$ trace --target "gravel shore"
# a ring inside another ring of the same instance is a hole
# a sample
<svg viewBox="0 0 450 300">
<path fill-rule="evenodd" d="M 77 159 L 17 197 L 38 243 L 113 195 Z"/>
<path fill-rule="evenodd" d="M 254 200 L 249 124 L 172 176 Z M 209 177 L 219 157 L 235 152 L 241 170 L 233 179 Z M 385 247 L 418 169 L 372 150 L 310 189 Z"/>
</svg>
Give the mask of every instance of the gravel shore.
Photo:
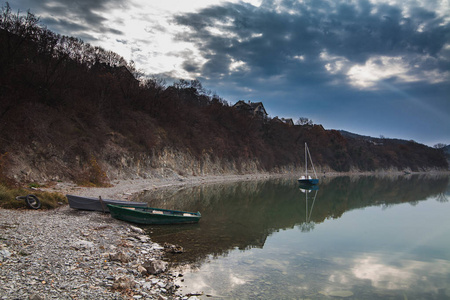
<svg viewBox="0 0 450 300">
<path fill-rule="evenodd" d="M 150 237 L 138 228 L 124 222 L 118 221 L 103 213 L 73 210 L 66 205 L 57 209 L 49 211 L 39 210 L 12 210 L 0 209 L 0 299 L 176 299 L 189 299 L 177 294 L 173 281 L 176 275 L 167 270 L 167 263 L 163 261 L 164 255 L 164 248 L 157 244 L 151 242 Z"/>
<path fill-rule="evenodd" d="M 159 189 L 207 184 L 252 180 L 265 179 L 272 177 L 287 176 L 285 175 L 249 174 L 251 175 L 243 175 L 191 176 L 172 176 L 165 178 L 142 179 L 120 180 L 113 181 L 111 187 L 80 187 L 70 183 L 64 182 L 60 182 L 49 188 L 44 188 L 44 190 L 55 192 L 59 192 L 63 194 L 72 194 L 80 196 L 90 196 L 95 197 L 102 196 L 103 198 L 122 199 L 131 199 L 132 195 L 146 190 Z"/>
<path fill-rule="evenodd" d="M 14 210 L 0 209 L 0 299 L 185 299 L 196 299 L 196 296 L 182 295 L 178 294 L 174 281 L 175 277 L 183 275 L 171 271 L 164 260 L 165 248 L 151 241 L 151 236 L 146 235 L 141 229 L 130 224 L 111 218 L 109 214 L 71 209 L 68 204 L 53 210 Z M 59 183 L 45 190 L 84 196 L 101 196 L 105 198 L 123 199 L 132 198 L 133 194 L 145 190 L 224 182 L 260 179 L 267 178 L 267 175 L 253 175 L 239 176 L 217 176 L 144 180 L 125 180 L 113 182 L 113 186 L 106 188 L 92 188 L 78 187 L 69 183 Z"/>
</svg>

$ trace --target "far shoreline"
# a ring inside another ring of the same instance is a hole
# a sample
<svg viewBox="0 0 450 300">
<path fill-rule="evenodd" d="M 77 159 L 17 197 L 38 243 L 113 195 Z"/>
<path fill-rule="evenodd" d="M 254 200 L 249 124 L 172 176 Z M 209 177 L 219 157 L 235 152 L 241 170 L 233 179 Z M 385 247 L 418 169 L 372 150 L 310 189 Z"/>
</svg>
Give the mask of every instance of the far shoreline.
<svg viewBox="0 0 450 300">
<path fill-rule="evenodd" d="M 81 196 L 92 197 L 103 196 L 101 197 L 123 200 L 130 199 L 135 194 L 150 190 L 163 189 L 178 187 L 199 186 L 198 185 L 228 183 L 244 181 L 264 180 L 280 178 L 298 178 L 299 174 L 287 173 L 282 174 L 276 173 L 260 173 L 256 174 L 246 174 L 238 175 L 234 174 L 222 175 L 207 175 L 161 178 L 151 178 L 145 179 L 141 178 L 133 179 L 123 179 L 111 181 L 111 186 L 107 187 L 84 187 L 68 182 L 56 182 L 52 187 L 39 188 L 42 190 L 50 192 L 57 192 L 65 195 L 70 194 Z M 381 171 L 377 172 L 328 172 L 319 174 L 319 178 L 329 177 L 352 176 L 389 176 L 436 175 L 450 175 L 450 171 L 407 172 L 399 171 Z"/>
</svg>

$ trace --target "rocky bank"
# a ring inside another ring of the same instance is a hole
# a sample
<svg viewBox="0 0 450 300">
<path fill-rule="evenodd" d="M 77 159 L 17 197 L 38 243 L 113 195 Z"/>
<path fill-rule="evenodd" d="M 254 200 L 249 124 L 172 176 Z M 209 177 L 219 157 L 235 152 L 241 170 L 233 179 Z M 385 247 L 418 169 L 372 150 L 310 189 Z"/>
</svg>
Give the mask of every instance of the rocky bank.
<svg viewBox="0 0 450 300">
<path fill-rule="evenodd" d="M 12 210 L 0 209 L 0 299 L 175 299 L 188 299 L 188 296 L 178 295 L 173 280 L 179 274 L 173 274 L 167 269 L 168 263 L 164 261 L 164 247 L 152 242 L 149 236 L 139 228 L 111 218 L 109 214 L 73 210 L 66 205 L 57 209 L 49 211 L 41 210 Z"/>
<path fill-rule="evenodd" d="M 109 214 L 71 209 L 67 204 L 53 210 L 14 210 L 0 209 L 0 299 L 180 299 L 197 299 L 193 296 L 179 294 L 174 283 L 175 278 L 182 275 L 169 269 L 164 254 L 172 249 L 171 245 L 162 246 L 152 242 L 150 236 L 136 226 L 111 218 Z M 267 173 L 258 175 L 198 176 L 156 179 L 122 180 L 113 182 L 113 186 L 105 188 L 92 188 L 80 187 L 68 182 L 59 182 L 49 187 L 41 189 L 66 194 L 121 199 L 132 199 L 134 194 L 144 190 L 176 188 L 180 188 L 184 186 L 268 178 Z"/>
</svg>

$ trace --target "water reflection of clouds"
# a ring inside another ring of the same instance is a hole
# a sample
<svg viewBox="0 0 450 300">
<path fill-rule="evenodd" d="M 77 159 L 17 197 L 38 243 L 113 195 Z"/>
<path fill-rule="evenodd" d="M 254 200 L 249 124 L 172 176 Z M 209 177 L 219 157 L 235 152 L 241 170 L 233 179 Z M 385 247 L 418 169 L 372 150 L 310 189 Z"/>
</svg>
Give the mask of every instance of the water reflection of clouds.
<svg viewBox="0 0 450 300">
<path fill-rule="evenodd" d="M 246 281 L 248 280 L 246 280 L 242 278 L 237 277 L 236 275 L 230 274 L 229 275 L 230 278 L 229 278 L 231 285 L 231 286 L 242 285 L 248 282 Z"/>
<path fill-rule="evenodd" d="M 202 292 L 207 295 L 217 296 L 241 289 L 247 290 L 251 286 L 257 282 L 269 280 L 265 274 L 274 272 L 280 275 L 288 286 L 298 292 L 314 291 L 318 283 L 313 279 L 319 274 L 328 274 L 328 283 L 322 281 L 320 290 L 326 294 L 344 290 L 352 291 L 354 285 L 363 286 L 369 285 L 380 292 L 407 293 L 408 295 L 423 294 L 443 295 L 450 298 L 450 283 L 448 279 L 450 275 L 450 261 L 441 259 L 419 260 L 399 258 L 399 253 L 363 253 L 348 257 L 338 256 L 328 259 L 322 259 L 323 264 L 315 265 L 314 269 L 306 268 L 305 261 L 301 264 L 301 269 L 285 261 L 259 257 L 250 251 L 240 252 L 232 252 L 225 260 L 213 260 L 208 264 L 203 265 L 200 271 L 186 274 L 186 278 L 189 282 L 189 288 L 183 292 Z M 312 256 L 306 255 L 307 260 Z"/>
<path fill-rule="evenodd" d="M 249 283 L 254 280 L 256 275 L 249 273 L 237 268 L 237 264 L 241 263 L 246 264 L 245 260 L 236 260 L 236 256 L 241 257 L 248 258 L 248 255 L 243 255 L 243 252 L 238 252 L 223 260 L 211 260 L 210 263 L 202 265 L 201 271 L 187 273 L 184 277 L 189 280 L 189 286 L 181 289 L 185 293 L 202 294 L 217 296 Z M 181 282 L 177 283 L 183 286 Z"/>
<path fill-rule="evenodd" d="M 421 261 L 402 259 L 397 260 L 393 263 L 385 262 L 385 257 L 378 255 L 368 255 L 366 256 L 353 259 L 351 270 L 353 276 L 358 279 L 369 280 L 372 286 L 379 289 L 398 290 L 414 290 L 418 289 L 423 292 L 431 292 L 435 293 L 442 289 L 446 289 L 450 291 L 450 284 L 445 281 L 449 277 L 450 261 L 436 259 L 428 261 Z"/>
<path fill-rule="evenodd" d="M 300 294 L 304 298 L 353 294 L 366 299 L 395 298 L 450 299 L 450 241 L 447 237 L 450 227 L 448 216 L 450 207 L 448 203 L 430 195 L 442 188 L 435 182 L 400 180 L 392 182 L 363 178 L 358 184 L 345 181 L 323 187 L 317 203 L 298 201 L 298 194 L 291 194 L 292 188 L 283 194 L 284 190 L 274 185 L 262 186 L 259 194 L 250 197 L 246 192 L 242 199 L 252 199 L 264 218 L 256 219 L 253 208 L 250 214 L 231 219 L 228 223 L 249 221 L 246 227 L 238 227 L 235 239 L 240 242 L 247 238 L 241 245 L 254 245 L 255 237 L 265 236 L 261 248 L 242 247 L 245 251 L 236 249 L 236 242 L 223 244 L 228 247 L 227 255 L 210 256 L 194 273 L 184 273 L 185 284 L 190 284 L 189 292 L 203 291 L 207 295 L 252 299 L 255 294 L 265 299 L 282 291 L 287 298 L 295 298 Z M 226 200 L 218 201 L 221 213 L 231 199 L 238 198 L 233 193 L 221 193 Z M 235 200 L 227 211 L 232 216 L 239 205 L 250 206 L 249 201 Z M 210 236 L 229 236 L 232 226 L 222 226 L 227 231 L 214 233 Z M 316 225 L 314 230 L 298 230 L 310 220 Z M 295 201 L 279 201 L 280 195 L 295 196 Z M 259 199 L 267 200 L 269 209 L 263 210 Z M 269 194 L 276 189 L 276 200 L 261 196 Z M 211 226 L 202 228 L 218 228 L 215 216 Z M 209 243 L 221 242 L 226 239 L 210 239 Z M 387 209 L 383 210 L 380 203 L 385 203 Z M 252 228 L 245 235 L 245 228 Z M 285 216 L 295 216 L 292 220 Z"/>
<path fill-rule="evenodd" d="M 371 256 L 366 256 L 368 257 L 355 259 L 355 265 L 352 269 L 353 274 L 359 279 L 369 279 L 374 287 L 386 289 L 402 289 L 407 288 L 415 275 L 409 268 L 403 269 L 397 266 L 388 265 L 383 263 L 379 257 Z"/>
</svg>

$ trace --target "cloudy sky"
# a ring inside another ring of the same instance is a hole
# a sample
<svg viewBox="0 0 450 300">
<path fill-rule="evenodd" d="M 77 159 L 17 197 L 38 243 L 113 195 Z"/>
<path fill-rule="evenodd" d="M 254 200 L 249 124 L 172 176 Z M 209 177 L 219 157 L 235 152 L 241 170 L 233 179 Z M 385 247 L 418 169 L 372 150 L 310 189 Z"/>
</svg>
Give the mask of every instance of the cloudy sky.
<svg viewBox="0 0 450 300">
<path fill-rule="evenodd" d="M 231 103 L 241 100 L 262 101 L 271 117 L 299 118 L 306 117 L 328 129 L 341 129 L 364 135 L 412 140 L 432 146 L 437 143 L 450 144 L 450 0 L 259 0 L 237 1 L 201 0 L 184 1 L 168 0 L 14 0 L 9 2 L 13 10 L 30 11 L 40 17 L 42 23 L 55 32 L 80 38 L 86 42 L 118 53 L 147 74 L 157 74 L 168 77 L 200 80 L 203 85 Z"/>
</svg>

